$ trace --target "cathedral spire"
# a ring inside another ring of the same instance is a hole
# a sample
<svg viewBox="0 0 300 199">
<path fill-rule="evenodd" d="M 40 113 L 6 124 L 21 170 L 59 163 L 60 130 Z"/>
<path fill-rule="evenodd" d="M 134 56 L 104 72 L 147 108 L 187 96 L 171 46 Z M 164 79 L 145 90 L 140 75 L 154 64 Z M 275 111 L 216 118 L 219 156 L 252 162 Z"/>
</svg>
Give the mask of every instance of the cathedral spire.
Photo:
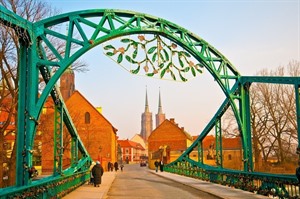
<svg viewBox="0 0 300 199">
<path fill-rule="evenodd" d="M 150 135 L 153 129 L 153 125 L 152 114 L 149 110 L 148 101 L 147 90 L 147 86 L 146 88 L 146 92 L 145 107 L 145 111 L 146 112 L 142 113 L 141 128 L 141 136 L 147 143 L 148 138 Z"/>
<path fill-rule="evenodd" d="M 159 90 L 159 101 L 158 110 L 158 114 L 162 114 L 163 112 L 162 111 L 161 98 L 160 87 Z"/>
<path fill-rule="evenodd" d="M 148 100 L 147 91 L 147 86 L 146 88 L 146 93 L 145 106 L 145 112 L 149 112 Z"/>
<path fill-rule="evenodd" d="M 159 87 L 159 100 L 158 109 L 158 113 L 156 115 L 156 127 L 158 127 L 165 119 L 165 115 L 162 110 L 161 96 L 160 89 Z"/>
</svg>

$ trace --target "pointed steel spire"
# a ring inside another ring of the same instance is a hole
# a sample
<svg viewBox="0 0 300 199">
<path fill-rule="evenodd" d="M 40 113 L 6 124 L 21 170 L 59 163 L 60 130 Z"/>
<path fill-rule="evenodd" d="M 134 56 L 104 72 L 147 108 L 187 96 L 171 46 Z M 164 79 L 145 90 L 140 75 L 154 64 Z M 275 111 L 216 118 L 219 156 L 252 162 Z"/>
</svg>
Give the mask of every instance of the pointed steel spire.
<svg viewBox="0 0 300 199">
<path fill-rule="evenodd" d="M 162 111 L 161 98 L 160 87 L 159 90 L 159 101 L 158 110 L 158 114 L 162 114 L 163 112 Z"/>
<path fill-rule="evenodd" d="M 146 93 L 145 106 L 145 112 L 149 112 L 148 100 L 147 91 L 147 85 L 146 87 Z"/>
</svg>

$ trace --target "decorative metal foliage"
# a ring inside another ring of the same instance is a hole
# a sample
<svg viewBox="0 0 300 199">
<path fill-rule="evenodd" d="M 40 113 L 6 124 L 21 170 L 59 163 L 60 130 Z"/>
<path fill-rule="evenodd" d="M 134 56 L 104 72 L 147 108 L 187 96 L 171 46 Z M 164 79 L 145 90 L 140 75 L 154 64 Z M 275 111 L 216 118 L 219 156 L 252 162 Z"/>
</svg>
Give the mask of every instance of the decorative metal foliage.
<svg viewBox="0 0 300 199">
<path fill-rule="evenodd" d="M 202 67 L 200 63 L 196 63 L 195 59 L 186 51 L 178 47 L 178 45 L 172 42 L 168 44 L 158 35 L 153 35 L 153 38 L 149 40 L 145 38 L 145 35 L 137 35 L 137 41 L 127 37 L 120 40 L 121 44 L 126 46 L 124 47 L 115 47 L 114 45 L 110 44 L 104 46 L 105 54 L 115 60 L 119 64 L 123 66 L 125 62 L 129 63 L 130 67 L 129 71 L 133 74 L 140 74 L 142 73 L 150 77 L 158 77 L 162 79 L 169 79 L 177 81 L 181 81 L 186 82 L 189 77 L 195 77 L 199 73 L 203 72 Z"/>
</svg>

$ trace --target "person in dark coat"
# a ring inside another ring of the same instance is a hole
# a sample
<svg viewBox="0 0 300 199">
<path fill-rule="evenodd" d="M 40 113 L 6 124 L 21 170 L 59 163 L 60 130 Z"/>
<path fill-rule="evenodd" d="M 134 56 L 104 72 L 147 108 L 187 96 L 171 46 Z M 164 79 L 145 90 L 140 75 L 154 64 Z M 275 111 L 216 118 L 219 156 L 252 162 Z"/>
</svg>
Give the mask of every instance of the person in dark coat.
<svg viewBox="0 0 300 199">
<path fill-rule="evenodd" d="M 159 162 L 157 160 L 154 162 L 156 173 L 158 170 Z"/>
<path fill-rule="evenodd" d="M 117 173 L 118 167 L 118 162 L 115 162 L 114 165 L 115 170 Z"/>
<path fill-rule="evenodd" d="M 97 186 L 98 188 L 101 183 L 101 178 L 104 172 L 103 167 L 101 166 L 99 161 L 97 161 L 95 166 L 94 166 L 92 170 L 92 174 L 94 178 L 94 187 L 95 187 Z"/>
<path fill-rule="evenodd" d="M 108 162 L 108 171 L 112 170 L 111 169 L 111 164 L 112 163 Z"/>
<path fill-rule="evenodd" d="M 163 170 L 164 164 L 162 160 L 159 162 L 160 171 L 163 172 Z"/>
</svg>

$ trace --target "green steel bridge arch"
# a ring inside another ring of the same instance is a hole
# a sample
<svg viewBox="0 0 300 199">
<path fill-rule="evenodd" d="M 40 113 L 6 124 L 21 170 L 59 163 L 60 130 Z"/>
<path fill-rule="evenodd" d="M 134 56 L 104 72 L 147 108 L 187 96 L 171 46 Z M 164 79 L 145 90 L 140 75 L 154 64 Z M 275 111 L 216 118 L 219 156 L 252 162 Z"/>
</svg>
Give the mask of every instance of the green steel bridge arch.
<svg viewBox="0 0 300 199">
<path fill-rule="evenodd" d="M 16 165 L 17 175 L 15 187 L 6 188 L 1 191 L 0 198 L 4 198 L 10 194 L 17 196 L 28 193 L 30 198 L 36 196 L 40 197 L 58 195 L 62 196 L 88 178 L 88 170 L 91 160 L 78 134 L 62 98 L 55 84 L 67 68 L 86 52 L 99 45 L 117 38 L 122 38 L 119 43 L 126 47 L 117 48 L 110 44 L 103 47 L 107 56 L 115 59 L 118 64 L 126 62 L 137 67 L 130 73 L 136 74 L 141 73 L 141 64 L 150 64 L 144 70 L 144 75 L 162 78 L 168 74 L 172 80 L 186 81 L 185 75 L 197 76 L 205 69 L 211 74 L 222 90 L 226 98 L 214 116 L 195 142 L 174 162 L 166 166 L 167 170 L 171 172 L 180 172 L 184 170 L 184 174 L 220 183 L 224 179 L 228 182 L 237 183 L 242 175 L 245 179 L 247 186 L 253 185 L 253 181 L 258 179 L 262 181 L 262 188 L 267 189 L 274 188 L 279 194 L 288 194 L 284 184 L 295 185 L 295 176 L 275 176 L 257 173 L 253 172 L 252 148 L 250 119 L 249 88 L 253 82 L 284 84 L 291 84 L 295 86 L 297 116 L 299 125 L 300 112 L 299 107 L 299 78 L 269 77 L 249 77 L 241 76 L 235 67 L 217 50 L 207 42 L 193 33 L 169 21 L 146 14 L 121 10 L 86 10 L 68 13 L 52 17 L 33 23 L 29 22 L 0 6 L 0 22 L 22 34 L 19 35 L 21 50 L 19 73 L 20 82 L 19 87 L 18 115 L 17 140 L 17 160 Z M 53 176 L 34 182 L 28 177 L 28 170 L 32 165 L 32 150 L 39 118 L 45 102 L 50 94 L 55 104 L 55 163 Z M 245 162 L 243 171 L 230 171 L 222 168 L 221 117 L 230 106 L 233 110 L 242 139 L 243 155 Z M 202 139 L 215 127 L 217 158 L 221 166 L 213 167 L 203 164 Z M 62 167 L 63 143 L 62 136 L 63 122 L 68 129 L 72 138 L 71 167 L 65 170 Z M 64 44 L 64 53 L 61 53 L 51 41 L 51 37 L 58 39 Z M 199 160 L 195 161 L 188 157 L 194 147 L 198 147 Z M 144 49 L 144 59 L 137 60 L 138 49 Z M 54 28 L 65 25 L 69 28 L 64 34 Z M 42 76 L 45 86 L 43 90 L 39 90 L 39 76 Z M 140 34 L 153 35 L 152 39 L 148 40 Z M 131 39 L 131 35 L 139 35 L 137 40 Z M 177 61 L 170 59 L 175 53 L 177 57 Z M 171 44 L 164 43 L 164 39 L 170 40 Z M 132 53 L 128 52 L 131 47 L 133 49 Z M 177 51 L 177 45 L 182 49 Z M 267 176 L 270 180 L 263 180 Z M 152 45 L 149 49 L 146 45 Z M 76 46 L 75 50 L 72 46 Z"/>
</svg>

